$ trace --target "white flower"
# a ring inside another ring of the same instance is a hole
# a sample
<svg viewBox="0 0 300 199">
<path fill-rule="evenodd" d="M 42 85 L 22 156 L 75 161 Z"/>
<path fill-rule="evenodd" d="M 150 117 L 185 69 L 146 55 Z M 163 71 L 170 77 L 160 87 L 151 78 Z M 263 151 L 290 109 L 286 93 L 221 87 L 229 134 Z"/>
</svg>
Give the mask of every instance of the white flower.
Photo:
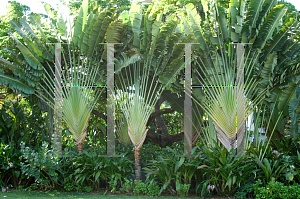
<svg viewBox="0 0 300 199">
<path fill-rule="evenodd" d="M 215 185 L 209 185 L 208 184 L 207 189 L 209 192 L 214 190 L 215 189 Z"/>
<path fill-rule="evenodd" d="M 279 154 L 280 153 L 276 150 L 273 150 L 272 154 L 273 152 L 273 155 L 278 156 Z"/>
</svg>

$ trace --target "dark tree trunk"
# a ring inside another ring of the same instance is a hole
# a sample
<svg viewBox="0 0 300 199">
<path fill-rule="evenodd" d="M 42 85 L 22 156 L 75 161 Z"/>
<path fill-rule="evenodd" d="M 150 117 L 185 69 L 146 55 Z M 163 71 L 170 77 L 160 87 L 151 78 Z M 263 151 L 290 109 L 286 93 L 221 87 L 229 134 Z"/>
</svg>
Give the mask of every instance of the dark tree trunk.
<svg viewBox="0 0 300 199">
<path fill-rule="evenodd" d="M 184 132 L 178 133 L 180 134 L 168 135 L 170 134 L 165 135 L 159 134 L 152 131 L 148 130 L 147 137 L 145 138 L 150 138 L 152 140 L 153 144 L 156 144 L 160 146 L 161 147 L 171 146 L 174 142 L 177 142 L 183 140 L 184 136 Z"/>
<path fill-rule="evenodd" d="M 173 113 L 175 110 L 172 108 L 159 109 L 161 105 L 165 100 L 161 97 L 157 102 L 155 106 L 155 110 L 150 116 L 147 123 L 148 127 L 154 119 L 156 123 L 157 133 L 152 131 L 148 130 L 147 136 L 145 141 L 146 143 L 150 141 L 150 139 L 153 143 L 158 145 L 162 147 L 170 146 L 175 142 L 176 142 L 180 141 L 184 139 L 184 132 L 182 132 L 178 134 L 170 135 L 167 128 L 166 124 L 162 121 L 161 115 L 171 113 Z M 92 113 L 97 116 L 107 121 L 106 116 L 96 110 L 93 110 Z M 199 137 L 199 136 L 196 131 L 193 137 L 193 146 L 195 145 Z M 205 122 L 202 126 L 206 126 Z M 199 126 L 198 129 L 199 131 L 201 126 Z"/>
<path fill-rule="evenodd" d="M 163 121 L 161 117 L 161 115 L 160 115 L 156 117 L 155 116 L 155 120 L 157 131 L 157 133 L 162 135 L 166 135 L 168 134 L 168 130 L 166 125 Z M 161 96 L 155 105 L 154 110 L 155 108 L 155 112 L 159 111 L 160 109 L 161 104 L 165 101 Z"/>
</svg>

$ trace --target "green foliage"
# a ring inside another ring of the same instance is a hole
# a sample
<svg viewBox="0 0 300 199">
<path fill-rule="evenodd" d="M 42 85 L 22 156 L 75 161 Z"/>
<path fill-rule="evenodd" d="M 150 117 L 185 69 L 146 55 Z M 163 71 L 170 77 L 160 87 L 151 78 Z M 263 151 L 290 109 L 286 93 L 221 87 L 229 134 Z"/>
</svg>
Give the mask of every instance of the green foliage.
<svg viewBox="0 0 300 199">
<path fill-rule="evenodd" d="M 188 192 L 186 190 L 187 186 L 182 184 L 190 184 L 195 172 L 197 171 L 197 166 L 199 166 L 199 162 L 196 158 L 182 157 L 178 157 L 183 153 L 179 150 L 169 148 L 171 147 L 166 147 L 163 154 L 156 159 L 158 160 L 151 160 L 149 164 L 145 169 L 147 175 L 159 180 L 162 184 L 159 194 L 160 195 L 164 189 L 169 189 L 172 194 L 177 191 L 178 191 L 178 194 L 184 193 L 181 190 L 185 190 L 184 194 Z M 192 156 L 198 148 L 199 147 L 195 147 L 192 152 Z M 176 184 L 176 191 L 173 189 L 172 183 Z"/>
<path fill-rule="evenodd" d="M 44 122 L 46 114 L 43 114 L 41 110 L 39 109 L 38 105 L 30 105 L 29 101 L 21 98 L 16 99 L 11 100 L 13 101 L 8 100 L 3 104 L 0 113 L 0 139 L 3 144 L 9 144 L 15 148 L 19 148 L 19 143 L 22 141 L 27 141 L 27 143 L 34 146 L 40 141 L 46 139 L 47 129 Z M 43 105 L 40 102 L 39 105 Z"/>
<path fill-rule="evenodd" d="M 109 184 L 114 185 L 110 187 L 112 188 L 111 192 L 124 193 L 129 194 L 133 193 L 135 195 L 145 195 L 154 196 L 159 194 L 160 188 L 156 181 L 153 179 L 154 180 L 149 180 L 149 178 L 147 178 L 146 182 L 138 181 L 130 179 L 126 179 L 125 177 L 124 181 L 125 180 L 121 187 L 120 186 L 119 191 L 116 191 L 116 188 L 114 184 L 112 183 Z"/>
<path fill-rule="evenodd" d="M 21 186 L 18 186 L 18 190 L 21 191 L 23 191 L 23 186 L 19 185 Z"/>
<path fill-rule="evenodd" d="M 72 191 L 76 188 L 76 184 L 74 183 L 68 182 L 70 183 L 65 183 L 64 186 L 64 190 L 68 192 Z"/>
<path fill-rule="evenodd" d="M 134 189 L 138 183 L 136 180 L 132 180 L 132 179 L 129 180 L 125 178 L 124 181 L 125 179 L 125 181 L 121 188 L 120 189 L 121 193 L 132 193 Z"/>
<path fill-rule="evenodd" d="M 147 183 L 147 191 L 148 189 L 147 195 L 152 196 L 158 195 L 160 191 L 160 188 L 157 182 L 153 179 Z"/>
<path fill-rule="evenodd" d="M 100 183 L 100 178 L 105 179 L 112 185 L 116 186 L 119 180 L 123 181 L 123 179 L 133 174 L 133 162 L 125 156 L 121 158 L 98 157 L 99 155 L 105 153 L 105 151 L 99 149 L 96 151 L 89 152 L 84 150 L 83 154 L 77 155 L 73 155 L 70 157 L 65 157 L 66 166 L 65 164 L 64 167 L 65 169 L 69 169 L 67 173 L 70 173 L 67 178 L 71 182 L 75 181 L 78 184 L 82 186 L 88 184 L 95 187 L 99 187 Z M 74 162 L 77 164 L 68 164 L 68 162 Z M 67 156 L 69 151 L 65 150 Z"/>
<path fill-rule="evenodd" d="M 29 11 L 30 11 L 30 7 L 29 7 L 25 5 L 20 4 L 19 2 L 13 1 L 8 1 L 10 5 L 7 8 L 8 12 L 7 13 L 8 16 L 6 17 L 9 17 L 13 19 L 19 19 L 24 15 L 26 15 L 26 12 Z"/>
<path fill-rule="evenodd" d="M 189 187 L 190 189 L 191 184 L 179 184 L 179 182 L 177 186 L 176 184 L 176 190 L 178 194 L 180 197 L 184 197 L 188 195 Z"/>
<path fill-rule="evenodd" d="M 275 29 L 278 25 L 280 21 L 286 12 L 287 10 L 286 6 L 282 4 L 282 5 L 275 6 L 270 12 L 268 15 L 268 16 L 267 20 L 265 20 L 260 30 L 261 32 L 260 37 L 256 39 L 253 45 L 258 48 L 263 49 L 268 39 L 269 40 L 271 38 L 273 33 Z"/>
<path fill-rule="evenodd" d="M 84 186 L 84 192 L 85 192 L 89 193 L 93 191 L 93 188 L 89 186 Z"/>
<path fill-rule="evenodd" d="M 234 198 L 239 199 L 245 199 L 250 197 L 252 198 L 254 190 L 253 188 L 253 184 L 250 182 L 247 183 L 238 188 L 237 192 L 234 194 Z"/>
<path fill-rule="evenodd" d="M 60 165 L 57 158 L 55 158 L 52 150 L 48 150 L 48 144 L 44 143 L 43 143 L 41 147 L 38 151 L 34 151 L 34 150 L 28 147 L 25 147 L 25 143 L 21 141 L 21 152 L 22 162 L 20 162 L 21 169 L 22 173 L 23 174 L 29 178 L 34 177 L 37 188 L 38 187 L 45 190 L 49 189 L 53 189 L 58 182 L 59 184 Z"/>
<path fill-rule="evenodd" d="M 263 199 L 261 198 L 270 199 L 295 199 L 299 199 L 300 197 L 300 185 L 299 185 L 295 183 L 292 185 L 285 186 L 283 183 L 279 182 L 274 180 L 269 182 L 265 187 L 260 187 L 262 184 L 260 180 L 253 185 L 255 195 L 257 199 Z"/>
<path fill-rule="evenodd" d="M 241 154 L 236 155 L 236 151 L 237 150 L 233 149 L 229 152 L 222 146 L 215 145 L 217 146 L 214 148 L 206 148 L 204 152 L 205 156 L 201 158 L 201 159 L 204 164 L 197 168 L 202 170 L 202 172 L 205 176 L 209 177 L 210 184 L 214 185 L 217 193 L 227 193 L 233 195 L 239 186 L 250 180 L 254 179 L 254 166 L 246 157 L 239 155 Z"/>
<path fill-rule="evenodd" d="M 17 91 L 21 91 L 24 95 L 33 94 L 36 86 L 40 84 L 42 73 L 42 69 L 45 68 L 49 69 L 47 64 L 45 62 L 47 61 L 54 62 L 53 58 L 54 58 L 53 54 L 49 52 L 53 52 L 53 46 L 47 47 L 46 46 L 44 39 L 52 40 L 53 37 L 46 38 L 40 25 L 37 21 L 37 17 L 31 14 L 30 17 L 31 21 L 27 20 L 23 18 L 19 20 L 11 20 L 10 24 L 14 30 L 18 34 L 13 34 L 11 31 L 7 31 L 11 36 L 15 42 L 14 48 L 10 49 L 3 49 L 10 54 L 10 57 L 6 59 L 2 58 L 1 57 L 0 62 L 4 69 L 0 71 L 1 79 L 0 83 L 6 87 L 8 87 Z M 43 37 L 42 39 L 35 30 L 38 29 Z"/>
<path fill-rule="evenodd" d="M 286 168 L 286 166 L 280 158 L 279 158 L 275 160 L 270 160 L 266 158 L 265 157 L 262 161 L 257 158 L 254 159 L 257 164 L 264 172 L 266 181 L 267 182 L 271 181 L 272 177 L 273 178 L 276 180 L 277 180 Z"/>
<path fill-rule="evenodd" d="M 134 194 L 137 195 L 144 195 L 148 193 L 147 186 L 148 185 L 142 182 L 140 180 L 137 185 L 135 187 L 133 191 Z"/>
<path fill-rule="evenodd" d="M 67 179 L 67 181 L 66 179 L 63 187 L 66 192 L 76 191 L 79 192 L 84 192 L 89 193 L 94 190 L 93 187 L 89 186 L 85 186 L 81 184 L 76 183 L 75 181 L 71 181 Z"/>
<path fill-rule="evenodd" d="M 0 143 L 0 186 L 3 187 L 7 187 L 9 181 L 10 179 L 15 188 L 16 186 L 17 188 L 18 183 L 26 177 L 21 173 L 20 162 L 20 153 L 16 148 L 11 146 L 12 145 L 5 145 L 4 143 Z"/>
<path fill-rule="evenodd" d="M 32 183 L 30 186 L 25 189 L 25 191 L 33 191 L 38 189 L 39 188 L 37 184 L 38 183 Z"/>
</svg>

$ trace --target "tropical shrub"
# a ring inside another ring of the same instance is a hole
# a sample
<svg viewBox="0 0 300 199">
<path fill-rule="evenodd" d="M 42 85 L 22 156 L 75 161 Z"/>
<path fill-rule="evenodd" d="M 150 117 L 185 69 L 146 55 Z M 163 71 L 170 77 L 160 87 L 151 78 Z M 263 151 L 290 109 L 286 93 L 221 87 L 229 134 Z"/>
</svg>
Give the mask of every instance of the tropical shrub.
<svg viewBox="0 0 300 199">
<path fill-rule="evenodd" d="M 153 179 L 151 180 L 147 183 L 147 191 L 148 189 L 147 195 L 152 196 L 158 195 L 160 191 L 160 188 L 157 182 Z"/>
<path fill-rule="evenodd" d="M 139 181 L 137 185 L 135 187 L 133 191 L 134 194 L 137 195 L 143 195 L 147 194 L 148 190 L 147 189 L 147 184 L 143 183 L 144 182 Z"/>
<path fill-rule="evenodd" d="M 203 186 L 213 185 L 213 186 L 218 194 L 228 194 L 233 195 L 239 186 L 243 185 L 245 183 L 254 179 L 255 167 L 252 163 L 252 161 L 247 159 L 245 156 L 241 156 L 240 154 L 236 154 L 236 150 L 234 148 L 229 152 L 222 146 L 215 145 L 217 146 L 214 148 L 205 148 L 204 152 L 205 154 L 201 159 L 204 164 L 198 167 L 198 169 L 201 169 L 204 176 L 206 176 L 208 183 L 204 183 Z"/>
<path fill-rule="evenodd" d="M 16 188 L 17 187 L 21 179 L 24 179 L 24 175 L 21 174 L 20 161 L 20 151 L 13 147 L 9 145 L 6 145 L 2 143 L 0 143 L 0 187 L 5 187 L 5 188 L 10 184 L 14 184 L 12 185 Z"/>
<path fill-rule="evenodd" d="M 105 153 L 105 148 L 103 147 L 95 146 L 89 150 L 85 150 L 80 154 L 73 153 L 65 148 L 65 155 L 66 155 L 63 159 L 64 166 L 63 167 L 68 176 L 64 177 L 66 182 L 76 182 L 79 186 L 84 186 L 88 185 L 92 187 L 97 188 L 104 185 L 108 188 L 109 184 L 110 184 L 112 188 L 117 185 L 124 181 L 124 179 L 132 175 L 134 170 L 133 167 L 134 165 L 132 160 L 124 153 L 122 157 L 102 157 Z"/>
<path fill-rule="evenodd" d="M 28 147 L 25 147 L 25 143 L 21 141 L 21 152 L 22 162 L 20 162 L 21 170 L 24 175 L 27 176 L 27 179 L 33 177 L 36 185 L 38 187 L 45 190 L 55 188 L 55 186 L 60 184 L 59 177 L 61 177 L 59 159 L 54 156 L 53 151 L 48 149 L 48 144 L 43 143 L 41 148 L 36 151 Z"/>
<path fill-rule="evenodd" d="M 249 182 L 245 184 L 238 188 L 235 194 L 234 193 L 234 198 L 240 199 L 253 198 L 254 191 L 253 188 L 253 183 L 251 182 Z"/>
<path fill-rule="evenodd" d="M 268 183 L 265 187 L 260 187 L 261 184 L 262 186 L 262 182 L 260 180 L 256 182 L 253 186 L 255 195 L 257 199 L 265 198 L 266 199 L 299 199 L 300 197 L 300 185 L 296 183 L 295 183 L 292 185 L 285 186 L 283 183 L 276 181 L 274 179 Z"/>
<path fill-rule="evenodd" d="M 151 160 L 147 167 L 145 169 L 147 176 L 150 176 L 155 179 L 159 180 L 162 184 L 159 195 L 163 192 L 161 191 L 168 189 L 172 195 L 176 193 L 179 194 L 183 192 L 186 193 L 188 192 L 190 186 L 187 186 L 187 184 L 190 184 L 195 172 L 196 172 L 199 165 L 198 159 L 191 157 L 179 157 L 182 155 L 182 151 L 170 148 L 171 147 L 166 147 L 163 154 L 156 159 L 158 160 Z M 194 155 L 198 147 L 194 147 L 191 155 Z M 175 185 L 176 191 L 174 188 Z"/>
<path fill-rule="evenodd" d="M 275 148 L 279 150 L 272 150 L 275 149 L 270 146 L 271 145 L 265 144 L 263 140 L 260 146 L 258 144 L 254 144 L 248 149 L 246 154 L 249 156 L 255 165 L 256 168 L 255 173 L 257 179 L 263 179 L 262 182 L 265 185 L 273 179 L 284 183 L 289 184 L 294 181 L 297 174 L 295 166 L 297 165 L 296 157 L 288 156 L 289 152 L 281 148 Z"/>
<path fill-rule="evenodd" d="M 137 180 L 129 179 L 124 179 L 125 181 L 122 185 L 121 189 L 120 187 L 120 192 L 123 193 L 131 193 L 133 192 L 135 188 L 138 183 L 138 181 Z"/>
<path fill-rule="evenodd" d="M 39 105 L 35 104 L 31 104 L 29 100 L 20 97 L 9 101 L 11 100 L 6 100 L 4 104 L 1 105 L 0 118 L 0 139 L 2 144 L 8 144 L 16 149 L 20 149 L 19 143 L 22 141 L 26 141 L 28 145 L 36 146 L 36 145 L 40 144 L 42 140 L 45 141 L 48 134 L 47 129 L 45 124 L 46 114 L 44 114 L 39 106 L 42 106 L 46 104 L 39 103 Z"/>
</svg>

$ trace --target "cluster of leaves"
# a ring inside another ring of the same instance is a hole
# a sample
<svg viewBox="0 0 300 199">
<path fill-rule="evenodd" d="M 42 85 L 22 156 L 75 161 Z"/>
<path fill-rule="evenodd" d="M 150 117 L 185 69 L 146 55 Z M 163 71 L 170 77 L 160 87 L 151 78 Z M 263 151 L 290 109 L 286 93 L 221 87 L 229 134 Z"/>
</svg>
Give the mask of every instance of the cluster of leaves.
<svg viewBox="0 0 300 199">
<path fill-rule="evenodd" d="M 63 157 L 60 158 L 54 157 L 53 150 L 48 150 L 48 146 L 45 142 L 41 148 L 36 151 L 30 147 L 25 147 L 25 143 L 21 143 L 21 153 L 22 161 L 20 164 L 22 173 L 28 178 L 34 179 L 36 186 L 41 189 L 46 189 L 63 188 L 67 191 L 71 191 L 76 190 L 80 192 L 88 192 L 92 191 L 87 187 L 92 187 L 92 189 L 98 188 L 105 185 L 107 188 L 109 183 L 117 184 L 119 181 L 123 182 L 125 177 L 126 178 L 133 174 L 133 162 L 125 156 L 112 158 L 99 156 L 106 153 L 104 147 L 96 149 L 91 152 L 85 151 L 79 155 L 69 147 L 64 149 Z"/>
<path fill-rule="evenodd" d="M 147 176 L 151 176 L 154 179 L 159 180 L 162 185 L 160 190 L 159 195 L 165 190 L 168 189 L 172 195 L 173 194 L 184 195 L 188 193 L 190 184 L 200 163 L 199 159 L 190 157 L 180 157 L 183 151 L 175 148 L 174 149 L 167 147 L 161 151 L 164 152 L 159 156 L 158 156 L 156 160 L 151 160 L 147 167 L 145 169 Z M 192 155 L 195 154 L 196 150 L 200 148 L 196 147 L 192 150 Z M 175 186 L 176 190 L 172 187 Z"/>
<path fill-rule="evenodd" d="M 34 146 L 38 145 L 43 139 L 44 142 L 47 138 L 48 133 L 47 132 L 47 128 L 45 123 L 46 115 L 48 114 L 43 113 L 37 104 L 30 104 L 29 101 L 21 98 L 10 100 L 6 100 L 4 104 L 2 105 L 0 113 L 0 139 L 3 144 L 8 144 L 16 148 L 19 148 L 19 143 L 22 141 L 27 141 L 27 144 Z"/>
<path fill-rule="evenodd" d="M 0 16 L 1 23 L 0 24 L 0 55 L 5 58 L 8 58 L 9 60 L 10 54 L 10 53 L 4 50 L 4 48 L 9 49 L 14 45 L 14 44 L 7 31 L 11 28 L 10 21 L 11 20 L 18 20 L 24 16 L 24 14 L 25 16 L 27 11 L 30 11 L 30 8 L 28 6 L 20 4 L 19 2 L 13 1 L 9 1 L 9 5 L 7 7 L 7 11 L 6 15 Z"/>
<path fill-rule="evenodd" d="M 251 182 L 249 182 L 245 184 L 238 188 L 237 192 L 234 195 L 235 198 L 239 199 L 254 198 L 253 195 L 254 194 L 253 183 Z"/>
<path fill-rule="evenodd" d="M 64 176 L 59 175 L 61 174 L 60 169 L 61 169 L 58 158 L 54 156 L 53 151 L 49 150 L 47 144 L 43 143 L 41 148 L 36 151 L 29 147 L 25 147 L 25 143 L 21 141 L 21 152 L 22 162 L 20 162 L 21 170 L 24 175 L 28 178 L 33 178 L 37 186 L 45 190 L 54 188 L 56 184 L 59 184 L 59 178 Z"/>
<path fill-rule="evenodd" d="M 115 184 L 111 183 L 110 184 L 111 192 L 115 193 L 124 193 L 129 194 L 133 193 L 135 195 L 145 195 L 154 196 L 159 194 L 160 188 L 158 184 L 154 179 L 150 180 L 148 177 L 144 184 L 144 182 L 131 179 L 126 179 L 126 177 L 124 182 L 119 189 L 117 188 Z"/>
<path fill-rule="evenodd" d="M 245 156 L 237 155 L 236 152 L 238 152 L 234 149 L 229 152 L 223 146 L 215 145 L 215 148 L 210 147 L 205 149 L 200 161 L 205 164 L 198 167 L 206 178 L 201 186 L 199 186 L 199 191 L 204 197 L 208 185 L 213 185 L 215 190 L 219 194 L 229 194 L 231 195 L 235 193 L 239 186 L 252 179 L 254 179 L 254 166 Z"/>
<path fill-rule="evenodd" d="M 0 187 L 4 187 L 6 188 L 9 184 L 13 184 L 14 187 L 17 187 L 20 181 L 23 181 L 25 177 L 21 172 L 20 163 L 20 151 L 10 145 L 7 145 L 3 143 L 0 143 Z"/>
<path fill-rule="evenodd" d="M 253 186 L 254 192 L 257 199 L 263 199 L 261 198 L 270 199 L 295 199 L 299 199 L 300 197 L 300 185 L 296 183 L 287 186 L 280 182 L 274 180 L 270 182 L 265 186 L 261 187 L 262 183 L 259 179 Z"/>
</svg>

